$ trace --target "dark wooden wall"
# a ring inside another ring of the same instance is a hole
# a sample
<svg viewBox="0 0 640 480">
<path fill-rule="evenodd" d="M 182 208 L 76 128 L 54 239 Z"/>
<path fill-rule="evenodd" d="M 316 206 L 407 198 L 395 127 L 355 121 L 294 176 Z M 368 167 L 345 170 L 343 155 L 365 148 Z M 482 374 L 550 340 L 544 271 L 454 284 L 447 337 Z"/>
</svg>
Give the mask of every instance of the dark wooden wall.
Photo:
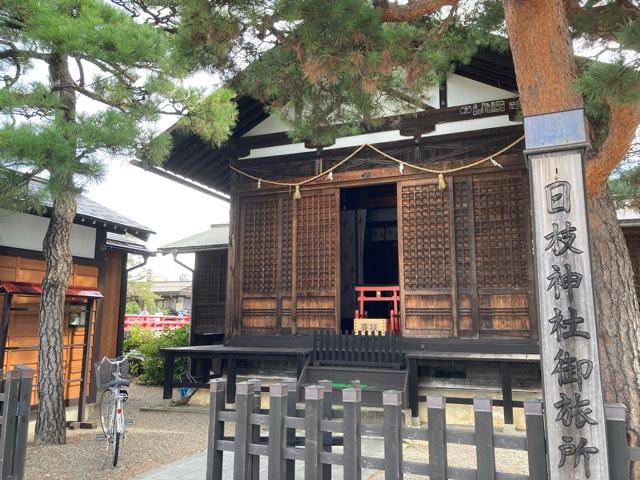
<svg viewBox="0 0 640 480">
<path fill-rule="evenodd" d="M 226 296 L 227 262 L 228 254 L 227 249 L 218 250 L 197 252 L 195 256 L 195 267 L 193 275 L 192 315 L 191 333 L 196 334 L 224 334 L 224 327 Z"/>
<path fill-rule="evenodd" d="M 348 168 L 337 170 L 332 182 L 321 180 L 302 187 L 302 200 L 292 200 L 293 190 L 263 185 L 258 191 L 254 182 L 235 176 L 233 186 L 232 237 L 239 239 L 234 247 L 231 291 L 236 299 L 230 306 L 229 318 L 235 333 L 298 333 L 315 329 L 338 329 L 340 324 L 340 290 L 339 239 L 340 188 L 397 183 L 398 234 L 403 331 L 406 336 L 479 337 L 497 336 L 514 337 L 535 337 L 536 326 L 534 309 L 529 209 L 528 176 L 522 155 L 501 156 L 504 171 L 488 164 L 447 177 L 448 189 L 439 190 L 436 176 L 408 170 L 402 174 L 394 167 L 367 153 L 357 157 Z M 244 168 L 265 178 L 281 180 L 296 175 L 309 175 L 335 163 L 341 153 L 332 152 L 333 157 L 296 159 L 274 158 L 241 162 Z M 435 168 L 447 168 L 470 162 L 461 158 L 430 164 L 452 149 L 450 145 L 441 149 L 425 145 L 419 148 L 407 147 L 394 144 L 392 154 L 409 162 L 428 164 Z M 502 135 L 495 138 L 496 145 L 504 146 L 512 137 Z M 484 141 L 481 148 L 495 148 Z"/>
</svg>

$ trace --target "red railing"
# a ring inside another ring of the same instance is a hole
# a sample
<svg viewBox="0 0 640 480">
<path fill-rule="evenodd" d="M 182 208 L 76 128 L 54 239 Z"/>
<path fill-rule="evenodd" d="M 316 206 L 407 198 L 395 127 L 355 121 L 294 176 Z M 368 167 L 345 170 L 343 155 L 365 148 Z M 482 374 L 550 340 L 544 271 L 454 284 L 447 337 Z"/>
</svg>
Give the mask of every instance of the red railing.
<svg viewBox="0 0 640 480">
<path fill-rule="evenodd" d="M 134 326 L 139 326 L 142 328 L 151 329 L 160 332 L 166 328 L 171 329 L 175 329 L 190 324 L 191 319 L 190 315 L 179 316 L 171 315 L 140 315 L 126 314 L 124 322 L 125 330 Z"/>
</svg>

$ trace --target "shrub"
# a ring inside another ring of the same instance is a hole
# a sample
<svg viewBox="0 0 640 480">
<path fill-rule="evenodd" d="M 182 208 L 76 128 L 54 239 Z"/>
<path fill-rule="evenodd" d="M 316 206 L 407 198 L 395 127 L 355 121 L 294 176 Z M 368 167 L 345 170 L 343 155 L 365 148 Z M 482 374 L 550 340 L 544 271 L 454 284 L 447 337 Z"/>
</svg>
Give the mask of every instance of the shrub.
<svg viewBox="0 0 640 480">
<path fill-rule="evenodd" d="M 138 350 L 144 358 L 142 361 L 131 359 L 130 364 L 130 373 L 138 378 L 140 383 L 148 385 L 160 385 L 163 381 L 163 375 L 164 359 L 159 352 L 160 348 L 184 346 L 188 345 L 189 337 L 189 327 L 185 326 L 172 330 L 166 329 L 158 335 L 150 330 L 135 326 L 128 331 L 124 341 L 124 351 Z M 176 359 L 173 378 L 178 379 L 187 373 L 186 359 Z"/>
</svg>

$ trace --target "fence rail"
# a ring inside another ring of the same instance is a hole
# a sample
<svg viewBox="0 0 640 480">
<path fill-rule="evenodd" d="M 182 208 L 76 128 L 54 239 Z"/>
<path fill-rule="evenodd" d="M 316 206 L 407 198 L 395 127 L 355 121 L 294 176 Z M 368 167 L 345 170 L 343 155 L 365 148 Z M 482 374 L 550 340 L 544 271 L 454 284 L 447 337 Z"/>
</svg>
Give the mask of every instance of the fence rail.
<svg viewBox="0 0 640 480">
<path fill-rule="evenodd" d="M 388 332 L 383 335 L 372 332 L 365 332 L 361 335 L 357 335 L 350 331 L 336 333 L 332 331 L 314 331 L 313 344 L 313 361 L 315 365 L 339 365 L 401 368 L 404 364 L 404 354 L 402 350 L 402 336 Z"/>
<path fill-rule="evenodd" d="M 190 325 L 191 319 L 190 315 L 177 316 L 173 315 L 140 315 L 126 314 L 124 322 L 125 329 L 128 329 L 134 326 L 140 326 L 141 328 L 153 330 L 157 332 L 161 332 L 165 329 L 171 329 L 171 330 L 185 326 Z"/>
<path fill-rule="evenodd" d="M 473 402 L 475 427 L 446 426 L 446 401 L 444 397 L 429 396 L 427 400 L 428 420 L 426 427 L 403 427 L 401 391 L 386 391 L 383 396 L 383 425 L 361 423 L 361 390 L 354 388 L 342 390 L 343 407 L 341 411 L 333 409 L 334 393 L 328 385 L 305 387 L 304 412 L 295 410 L 298 400 L 297 383 L 271 385 L 270 390 L 270 408 L 267 413 L 260 410 L 260 382 L 253 380 L 237 384 L 235 410 L 227 410 L 225 405 L 226 381 L 214 380 L 210 387 L 209 441 L 206 480 L 223 479 L 223 452 L 233 452 L 233 480 L 259 480 L 261 457 L 268 457 L 268 479 L 291 479 L 295 478 L 295 462 L 304 462 L 305 480 L 331 480 L 331 465 L 342 466 L 344 479 L 361 479 L 363 469 L 383 471 L 387 480 L 401 479 L 406 474 L 429 476 L 430 480 L 468 480 L 475 479 L 498 480 L 544 480 L 548 479 L 543 423 L 542 404 L 537 400 L 525 401 L 526 434 L 506 434 L 494 432 L 491 399 L 477 397 Z M 640 460 L 640 449 L 627 448 L 626 431 L 626 412 L 623 406 L 611 405 L 606 410 L 611 471 L 610 480 L 628 480 L 630 461 Z M 496 471 L 495 448 L 527 451 L 529 475 Z M 448 465 L 447 444 L 474 446 L 476 451 L 476 469 Z M 403 440 L 428 441 L 428 462 L 407 461 L 403 457 Z M 362 437 L 377 437 L 384 442 L 384 458 L 365 455 L 362 447 Z M 229 422 L 235 423 L 235 438 L 224 437 L 224 425 Z M 303 443 L 296 441 L 296 430 L 304 430 Z M 335 444 L 343 444 L 343 452 L 332 451 Z M 260 429 L 268 429 L 268 436 L 260 436 Z"/>
<path fill-rule="evenodd" d="M 33 370 L 19 366 L 7 373 L 2 380 L 2 391 L 0 395 L 1 412 L 0 421 L 0 480 L 15 480 L 24 478 L 24 468 L 25 460 L 33 377 Z"/>
</svg>

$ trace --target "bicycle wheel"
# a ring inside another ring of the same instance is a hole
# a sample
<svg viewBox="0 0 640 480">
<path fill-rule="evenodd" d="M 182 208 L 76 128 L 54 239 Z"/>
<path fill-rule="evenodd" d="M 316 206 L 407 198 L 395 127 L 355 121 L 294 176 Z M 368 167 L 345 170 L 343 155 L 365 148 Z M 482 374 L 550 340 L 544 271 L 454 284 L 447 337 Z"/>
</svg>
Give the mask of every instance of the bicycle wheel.
<svg viewBox="0 0 640 480">
<path fill-rule="evenodd" d="M 114 433 L 113 437 L 112 448 L 112 464 L 115 468 L 117 465 L 120 447 L 121 437 L 121 433 L 116 430 Z"/>
<path fill-rule="evenodd" d="M 101 427 L 108 441 L 110 441 L 110 437 L 113 432 L 111 430 L 113 426 L 113 417 L 115 413 L 115 402 L 113 394 L 111 390 L 104 390 L 101 396 L 100 403 L 100 419 Z"/>
</svg>

